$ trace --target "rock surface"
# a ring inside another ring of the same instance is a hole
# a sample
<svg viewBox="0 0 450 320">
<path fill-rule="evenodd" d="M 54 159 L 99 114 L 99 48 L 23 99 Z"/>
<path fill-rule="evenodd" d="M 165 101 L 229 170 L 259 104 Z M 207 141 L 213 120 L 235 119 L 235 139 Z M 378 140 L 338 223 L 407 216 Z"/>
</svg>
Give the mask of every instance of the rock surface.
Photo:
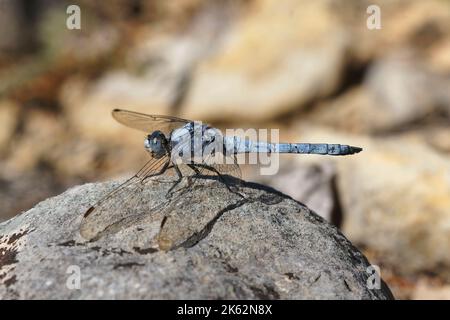
<svg viewBox="0 0 450 320">
<path fill-rule="evenodd" d="M 173 208 L 153 211 L 116 232 L 105 234 L 96 241 L 87 241 L 80 236 L 79 229 L 83 214 L 91 203 L 116 186 L 117 182 L 84 185 L 73 188 L 58 196 L 42 202 L 30 210 L 0 225 L 0 299 L 24 298 L 57 299 L 117 298 L 186 299 L 388 299 L 393 297 L 382 281 L 380 289 L 369 289 L 367 285 L 369 264 L 366 258 L 335 228 L 301 204 L 267 187 L 244 182 L 240 190 L 244 198 L 229 191 L 221 183 L 211 179 L 200 179 L 194 190 L 171 201 Z M 151 181 L 152 186 L 143 192 L 149 192 L 136 210 L 142 210 L 163 199 L 168 184 Z M 80 271 L 80 289 L 70 289 L 73 282 L 78 270 Z"/>
</svg>

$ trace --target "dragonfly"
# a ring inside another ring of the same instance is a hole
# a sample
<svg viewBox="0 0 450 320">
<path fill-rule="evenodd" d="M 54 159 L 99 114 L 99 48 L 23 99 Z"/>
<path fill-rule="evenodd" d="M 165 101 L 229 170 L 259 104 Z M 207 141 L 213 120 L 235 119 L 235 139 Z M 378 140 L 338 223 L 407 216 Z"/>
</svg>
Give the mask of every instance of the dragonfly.
<svg viewBox="0 0 450 320">
<path fill-rule="evenodd" d="M 132 209 L 145 200 L 144 191 L 150 184 L 163 181 L 158 179 L 171 172 L 171 178 L 167 180 L 171 185 L 167 192 L 166 201 L 147 210 L 147 214 L 157 209 L 161 210 L 171 202 L 172 195 L 180 190 L 175 190 L 184 177 L 189 177 L 189 182 L 182 192 L 188 192 L 196 183 L 191 180 L 205 176 L 216 176 L 232 192 L 239 193 L 232 189 L 226 177 L 235 177 L 235 181 L 239 181 L 242 175 L 237 158 L 238 154 L 263 153 L 316 154 L 338 156 L 354 154 L 360 152 L 363 148 L 339 144 L 313 143 L 275 143 L 256 141 L 240 137 L 223 135 L 220 130 L 209 125 L 199 122 L 166 115 L 151 115 L 120 109 L 113 109 L 112 114 L 114 119 L 125 126 L 145 132 L 144 147 L 150 157 L 143 167 L 131 177 L 108 193 L 94 204 L 84 213 L 81 224 L 80 231 L 81 236 L 88 240 L 96 240 L 103 235 L 118 230 L 125 225 L 135 223 L 143 213 L 136 212 Z"/>
</svg>

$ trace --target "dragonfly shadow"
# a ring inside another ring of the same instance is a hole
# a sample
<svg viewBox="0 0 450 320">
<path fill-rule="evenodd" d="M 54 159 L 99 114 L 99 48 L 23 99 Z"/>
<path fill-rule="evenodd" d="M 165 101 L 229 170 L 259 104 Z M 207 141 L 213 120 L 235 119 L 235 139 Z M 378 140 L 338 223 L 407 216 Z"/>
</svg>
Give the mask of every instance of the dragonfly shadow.
<svg viewBox="0 0 450 320">
<path fill-rule="evenodd" d="M 158 244 L 161 250 L 167 251 L 182 248 L 190 248 L 196 245 L 210 234 L 216 224 L 224 215 L 249 203 L 258 202 L 267 205 L 275 205 L 286 199 L 291 199 L 291 198 L 270 187 L 251 182 L 247 182 L 232 176 L 200 176 L 199 178 L 202 182 L 195 188 L 190 188 L 188 193 L 175 202 L 171 209 L 170 213 L 163 218 L 158 237 Z"/>
<path fill-rule="evenodd" d="M 160 249 L 165 251 L 172 250 L 182 247 L 188 248 L 193 246 L 208 235 L 219 218 L 225 213 L 239 207 L 249 201 L 239 191 L 240 187 L 245 181 L 228 175 L 221 176 L 197 175 L 194 187 L 190 186 L 184 190 L 180 190 L 178 195 L 173 199 L 170 207 L 166 212 L 162 220 L 158 237 L 158 245 Z"/>
</svg>

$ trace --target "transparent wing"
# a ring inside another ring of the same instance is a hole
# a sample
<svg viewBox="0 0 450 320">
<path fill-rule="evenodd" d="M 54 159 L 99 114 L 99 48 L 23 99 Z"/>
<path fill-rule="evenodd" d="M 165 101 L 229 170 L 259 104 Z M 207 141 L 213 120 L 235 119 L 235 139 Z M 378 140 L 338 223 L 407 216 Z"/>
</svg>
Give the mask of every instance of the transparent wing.
<svg viewBox="0 0 450 320">
<path fill-rule="evenodd" d="M 123 125 L 139 130 L 150 133 L 156 130 L 160 130 L 162 132 L 166 135 L 170 134 L 172 130 L 183 126 L 187 123 L 192 122 L 192 121 L 185 119 L 170 116 L 156 115 L 149 115 L 141 113 L 130 111 L 118 109 L 113 109 L 112 114 L 113 118 Z"/>
<path fill-rule="evenodd" d="M 170 160 L 167 156 L 160 159 L 152 158 L 133 176 L 110 192 L 87 210 L 83 216 L 80 228 L 80 233 L 82 237 L 88 240 L 93 240 L 97 239 L 106 232 L 113 232 L 129 222 L 134 220 L 139 216 L 147 213 L 155 207 L 155 204 L 149 203 L 153 197 L 143 197 L 143 193 L 144 189 L 152 189 L 146 187 L 153 177 L 157 177 L 161 174 L 169 167 Z"/>
</svg>

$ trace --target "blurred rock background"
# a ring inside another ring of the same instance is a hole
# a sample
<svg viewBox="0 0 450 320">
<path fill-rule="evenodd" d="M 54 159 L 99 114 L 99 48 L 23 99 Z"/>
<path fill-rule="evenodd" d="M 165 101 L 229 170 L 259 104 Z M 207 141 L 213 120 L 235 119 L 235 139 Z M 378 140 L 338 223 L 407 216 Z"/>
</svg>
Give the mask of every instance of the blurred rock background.
<svg viewBox="0 0 450 320">
<path fill-rule="evenodd" d="M 111 109 L 118 107 L 148 113 L 173 115 L 206 121 L 221 128 L 279 128 L 281 141 L 344 143 L 363 147 L 365 151 L 355 156 L 337 158 L 320 156 L 282 156 L 279 173 L 274 176 L 260 176 L 254 168 L 244 168 L 244 179 L 268 184 L 304 203 L 333 223 L 381 269 L 382 275 L 398 299 L 450 299 L 450 1 L 390 0 L 379 1 L 341 0 L 218 0 L 134 1 L 114 0 L 109 2 L 33 0 L 0 0 L 0 221 L 10 218 L 47 197 L 58 194 L 70 186 L 90 181 L 113 179 L 134 172 L 145 160 L 142 134 L 119 125 L 110 116 Z M 81 9 L 81 30 L 67 30 L 68 4 L 77 4 Z M 366 23 L 370 15 L 365 11 L 373 3 L 381 8 L 381 30 L 368 30 Z"/>
</svg>

